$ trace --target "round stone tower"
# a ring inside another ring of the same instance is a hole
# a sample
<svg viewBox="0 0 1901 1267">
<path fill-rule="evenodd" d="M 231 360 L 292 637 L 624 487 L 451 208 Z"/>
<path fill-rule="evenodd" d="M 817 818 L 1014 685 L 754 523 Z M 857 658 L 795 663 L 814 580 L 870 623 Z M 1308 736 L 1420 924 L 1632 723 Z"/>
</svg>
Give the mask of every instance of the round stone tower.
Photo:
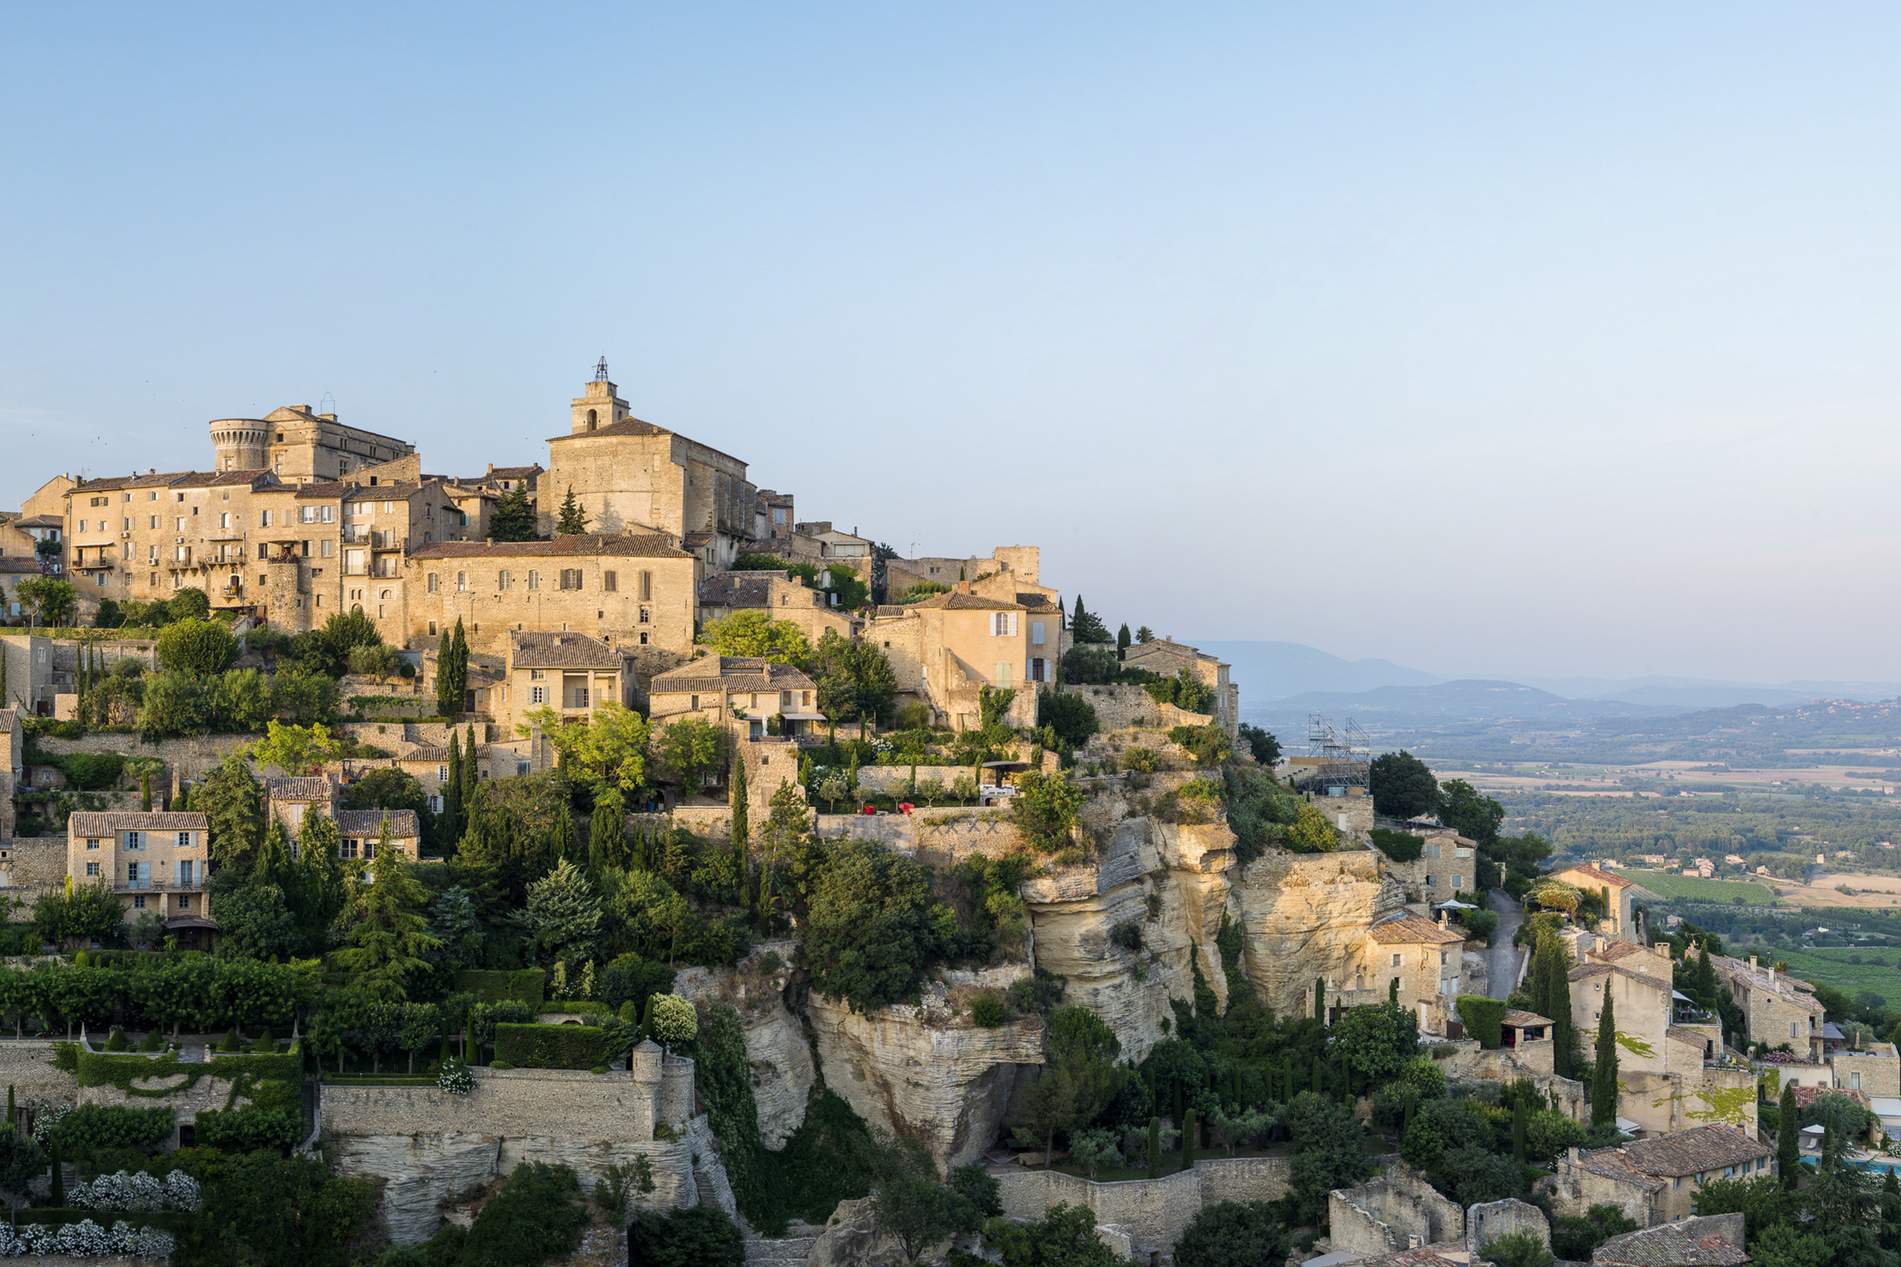
<svg viewBox="0 0 1901 1267">
<path fill-rule="evenodd" d="M 215 470 L 263 470 L 269 465 L 268 452 L 269 425 L 260 419 L 230 418 L 214 420 L 209 424 L 215 453 Z"/>
</svg>

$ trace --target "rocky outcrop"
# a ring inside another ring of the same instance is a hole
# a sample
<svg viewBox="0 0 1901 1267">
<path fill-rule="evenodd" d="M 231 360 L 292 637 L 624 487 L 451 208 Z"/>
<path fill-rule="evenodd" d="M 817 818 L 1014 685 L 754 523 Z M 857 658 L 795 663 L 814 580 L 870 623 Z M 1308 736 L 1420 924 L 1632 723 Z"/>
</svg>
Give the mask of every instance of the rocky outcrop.
<svg viewBox="0 0 1901 1267">
<path fill-rule="evenodd" d="M 1173 1018 L 1169 1000 L 1193 998 L 1193 965 L 1197 958 L 1204 978 L 1224 1001 L 1226 986 L 1216 943 L 1234 861 L 1232 835 L 1223 824 L 1175 824 L 1159 821 L 1115 793 L 1093 798 L 1085 811 L 1085 828 L 1098 845 L 1097 858 L 1087 863 L 1054 869 L 1025 883 L 1022 895 L 1031 914 L 1035 965 L 1066 980 L 1065 1002 L 1090 1006 L 1117 1034 L 1124 1056 L 1139 1060 L 1163 1034 L 1163 1022 Z M 1139 945 L 1129 946 L 1115 931 L 1127 925 L 1139 933 Z"/>
<path fill-rule="evenodd" d="M 1243 933 L 1243 969 L 1259 996 L 1279 1013 L 1297 1013 L 1309 1007 L 1315 978 L 1322 976 L 1339 982 L 1350 974 L 1358 948 L 1375 916 L 1401 908 L 1404 894 L 1398 883 L 1383 875 L 1376 852 L 1362 849 L 1315 855 L 1270 850 L 1243 868 L 1232 885 L 1235 915 Z"/>
<path fill-rule="evenodd" d="M 878 1229 L 875 1199 L 869 1197 L 841 1202 L 812 1246 L 806 1261 L 807 1267 L 864 1267 L 904 1261 L 904 1254 L 896 1238 Z"/>
<path fill-rule="evenodd" d="M 806 1007 L 827 1084 L 870 1124 L 919 1141 L 942 1170 L 977 1158 L 998 1134 L 1020 1074 L 1043 1061 L 1041 1021 L 1025 1019 L 994 1028 L 974 1027 L 956 1016 L 941 985 L 932 986 L 919 1005 L 894 1005 L 866 1014 L 851 1011 L 844 1002 L 813 993 Z"/>
<path fill-rule="evenodd" d="M 796 945 L 788 941 L 761 944 L 734 969 L 715 972 L 700 967 L 683 970 L 676 979 L 675 990 L 699 1005 L 724 1004 L 734 1007 L 744 1027 L 760 1136 L 767 1149 L 779 1149 L 802 1124 L 810 1093 L 816 1081 L 816 1070 L 807 1039 L 796 1016 L 786 1006 L 785 993 Z"/>
</svg>

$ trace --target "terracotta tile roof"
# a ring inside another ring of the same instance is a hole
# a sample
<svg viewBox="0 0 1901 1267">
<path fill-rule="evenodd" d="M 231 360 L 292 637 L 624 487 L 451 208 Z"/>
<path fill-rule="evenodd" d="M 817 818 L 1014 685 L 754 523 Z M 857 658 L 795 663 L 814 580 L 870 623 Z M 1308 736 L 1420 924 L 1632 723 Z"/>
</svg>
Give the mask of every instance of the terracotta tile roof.
<svg viewBox="0 0 1901 1267">
<path fill-rule="evenodd" d="M 650 685 L 650 694 L 658 694 L 705 691 L 792 690 L 816 689 L 812 679 L 794 666 L 768 663 L 763 657 L 706 656 L 654 676 Z"/>
<path fill-rule="evenodd" d="M 0 730 L 9 730 L 18 722 L 18 710 L 14 708 L 0 708 Z"/>
<path fill-rule="evenodd" d="M 42 514 L 13 520 L 14 526 L 21 528 L 52 527 L 63 527 L 63 518 L 56 515 Z"/>
<path fill-rule="evenodd" d="M 1611 1237 L 1592 1252 L 1592 1267 L 1739 1267 L 1751 1259 L 1742 1247 L 1742 1215 L 1718 1215 L 1685 1219 L 1681 1221 Z"/>
<path fill-rule="evenodd" d="M 1375 941 L 1384 944 L 1405 944 L 1412 943 L 1447 944 L 1464 942 L 1463 935 L 1441 927 L 1430 919 L 1412 912 L 1408 912 L 1400 916 L 1377 923 L 1370 930 Z"/>
<path fill-rule="evenodd" d="M 34 558 L 26 556 L 0 556 L 0 573 L 13 574 L 39 574 L 42 570 L 41 564 Z"/>
<path fill-rule="evenodd" d="M 304 802 L 328 801 L 334 786 L 326 776 L 283 776 L 271 777 L 264 782 L 271 797 Z"/>
<path fill-rule="evenodd" d="M 477 484 L 492 479 L 530 479 L 544 472 L 544 468 L 537 463 L 521 466 L 502 466 L 492 467 L 486 474 L 462 479 L 457 482 L 468 484 Z"/>
<path fill-rule="evenodd" d="M 1660 1180 L 1688 1176 L 1773 1156 L 1774 1150 L 1746 1131 L 1726 1124 L 1711 1124 L 1637 1140 L 1616 1147 L 1583 1152 L 1583 1163 L 1609 1166 Z"/>
<path fill-rule="evenodd" d="M 613 556 L 687 559 L 692 556 L 674 546 L 668 538 L 657 535 L 582 534 L 557 537 L 549 541 L 509 542 L 440 542 L 423 546 L 411 552 L 411 558 L 526 558 L 582 556 Z"/>
<path fill-rule="evenodd" d="M 1019 604 L 980 596 L 952 591 L 933 595 L 917 602 L 906 605 L 906 610 L 928 608 L 954 610 L 1018 610 Z"/>
<path fill-rule="evenodd" d="M 1848 1098 L 1864 1108 L 1871 1108 L 1871 1101 L 1865 1093 L 1857 1089 L 1824 1087 L 1802 1084 L 1796 1084 L 1794 1088 L 1794 1098 L 1799 1108 L 1807 1108 L 1824 1095 L 1840 1095 Z"/>
<path fill-rule="evenodd" d="M 159 831 L 208 830 L 208 821 L 205 814 L 186 811 L 110 811 L 106 812 L 75 812 L 69 816 L 69 836 L 93 836 L 128 830 Z"/>
<path fill-rule="evenodd" d="M 1411 1249 L 1359 1259 L 1353 1267 L 1461 1267 L 1460 1263 L 1429 1247 L 1420 1247 Z"/>
<path fill-rule="evenodd" d="M 430 762 L 441 763 L 447 760 L 449 753 L 445 746 L 418 744 L 397 756 L 396 760 L 403 762 Z"/>
<path fill-rule="evenodd" d="M 1567 974 L 1567 979 L 1573 981 L 1582 980 L 1601 975 L 1614 973 L 1668 993 L 1673 988 L 1670 982 L 1656 976 L 1619 963 L 1606 963 L 1594 961 L 1572 968 Z"/>
<path fill-rule="evenodd" d="M 1615 962 L 1634 954 L 1650 955 L 1646 949 L 1633 943 L 1622 941 L 1614 941 L 1602 950 L 1594 953 L 1596 958 L 1605 962 Z"/>
<path fill-rule="evenodd" d="M 623 658 L 604 642 L 584 634 L 569 632 L 512 631 L 510 635 L 510 665 L 514 668 L 559 668 L 620 669 Z"/>
<path fill-rule="evenodd" d="M 120 477 L 106 477 L 78 482 L 68 494 L 85 493 L 133 488 L 229 486 L 243 484 L 276 485 L 276 477 L 268 470 L 250 470 L 207 472 L 187 471 L 151 472 Z"/>
<path fill-rule="evenodd" d="M 1632 881 L 1589 864 L 1577 864 L 1562 868 L 1553 874 L 1561 876 L 1568 874 L 1575 874 L 1594 884 L 1605 885 L 1615 888 L 1632 887 Z"/>
<path fill-rule="evenodd" d="M 1548 1026 L 1554 1024 L 1553 1020 L 1535 1013 L 1518 1009 L 1507 1009 L 1501 1018 L 1502 1025 L 1518 1027 L 1539 1026 Z"/>
<path fill-rule="evenodd" d="M 336 823 L 340 833 L 347 836 L 364 837 L 377 837 L 381 832 L 384 820 L 388 820 L 388 834 L 392 839 L 415 838 L 419 836 L 419 824 L 416 811 L 408 809 L 370 809 L 366 810 L 340 810 L 336 816 Z"/>
<path fill-rule="evenodd" d="M 704 578 L 700 586 L 699 601 L 704 606 L 718 606 L 738 608 L 763 608 L 769 606 L 771 585 L 775 579 L 783 581 L 789 577 L 789 572 L 757 570 L 713 573 Z"/>
<path fill-rule="evenodd" d="M 548 444 L 572 440 L 591 439 L 624 436 L 654 437 L 676 434 L 668 429 L 630 415 L 620 421 L 601 426 L 589 431 L 575 431 L 548 438 Z"/>
</svg>

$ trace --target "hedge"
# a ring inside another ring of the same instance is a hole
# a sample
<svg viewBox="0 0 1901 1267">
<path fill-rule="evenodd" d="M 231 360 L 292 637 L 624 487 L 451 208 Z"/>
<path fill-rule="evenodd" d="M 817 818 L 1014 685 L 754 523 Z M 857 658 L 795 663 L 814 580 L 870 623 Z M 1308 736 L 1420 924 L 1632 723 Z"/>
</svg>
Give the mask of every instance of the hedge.
<svg viewBox="0 0 1901 1267">
<path fill-rule="evenodd" d="M 299 1111 L 282 1108 L 264 1108 L 251 1105 L 227 1110 L 207 1110 L 197 1113 L 195 1121 L 195 1139 L 199 1145 L 235 1152 L 248 1152 L 260 1149 L 287 1149 L 296 1144 L 303 1135 L 303 1123 Z"/>
<path fill-rule="evenodd" d="M 466 970 L 456 973 L 454 990 L 474 995 L 477 1000 L 486 1002 L 519 1001 L 538 1008 L 544 1003 L 546 974 L 542 969 L 516 970 Z"/>
<path fill-rule="evenodd" d="M 1498 1048 L 1502 1042 L 1502 1017 L 1508 1009 L 1507 1002 L 1487 997 L 1461 994 L 1456 999 L 1456 1010 L 1468 1036 L 1478 1040 L 1483 1048 L 1491 1049 Z"/>
<path fill-rule="evenodd" d="M 1372 843 L 1395 862 L 1408 862 L 1417 860 L 1423 852 L 1424 838 L 1419 835 L 1387 828 L 1373 828 L 1370 833 Z"/>
<path fill-rule="evenodd" d="M 303 1054 L 296 1046 L 284 1053 L 238 1053 L 214 1054 L 206 1061 L 184 1062 L 174 1052 L 158 1056 L 76 1050 L 72 1069 L 79 1086 L 112 1086 L 132 1097 L 166 1101 L 208 1076 L 232 1083 L 224 1108 L 232 1110 L 240 1099 L 264 1109 L 294 1110 L 300 1107 Z M 134 1081 L 162 1081 L 164 1090 L 136 1087 Z M 56 1048 L 56 1062 L 66 1054 Z"/>
<path fill-rule="evenodd" d="M 528 1024 L 503 1022 L 495 1026 L 494 1050 L 497 1063 L 504 1062 L 516 1068 L 592 1069 L 605 1063 L 606 1032 L 601 1027 L 566 1024 Z"/>
<path fill-rule="evenodd" d="M 81 1105 L 62 1116 L 53 1129 L 53 1137 L 69 1157 L 77 1157 L 96 1149 L 155 1148 L 169 1141 L 174 1128 L 174 1111 L 165 1107 L 142 1108 L 96 1105 Z"/>
</svg>

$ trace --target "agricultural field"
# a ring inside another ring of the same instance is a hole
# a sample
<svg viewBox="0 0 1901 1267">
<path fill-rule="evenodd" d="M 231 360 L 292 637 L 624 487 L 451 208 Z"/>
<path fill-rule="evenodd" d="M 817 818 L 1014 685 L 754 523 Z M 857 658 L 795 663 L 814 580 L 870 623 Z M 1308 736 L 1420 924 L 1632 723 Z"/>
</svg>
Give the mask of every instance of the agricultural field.
<svg viewBox="0 0 1901 1267">
<path fill-rule="evenodd" d="M 1901 1007 L 1901 948 L 1775 949 L 1767 953 L 1787 963 L 1790 972 L 1800 978 L 1839 989 L 1851 996 L 1866 992 L 1882 996 L 1890 1008 Z"/>
<path fill-rule="evenodd" d="M 1657 871 L 1632 868 L 1621 873 L 1665 899 L 1726 903 L 1738 901 L 1748 905 L 1772 906 L 1777 900 L 1777 892 L 1760 882 L 1707 879 Z"/>
</svg>

